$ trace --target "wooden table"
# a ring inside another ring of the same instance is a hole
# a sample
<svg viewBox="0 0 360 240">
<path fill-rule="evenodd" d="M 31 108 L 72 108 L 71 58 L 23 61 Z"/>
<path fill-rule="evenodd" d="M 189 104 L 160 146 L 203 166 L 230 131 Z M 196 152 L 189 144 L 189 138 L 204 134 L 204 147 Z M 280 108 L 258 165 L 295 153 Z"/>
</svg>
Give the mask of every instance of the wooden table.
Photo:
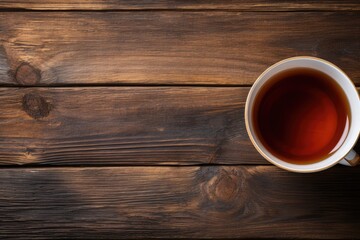
<svg viewBox="0 0 360 240">
<path fill-rule="evenodd" d="M 262 238 L 347 239 L 360 238 L 360 167 L 337 166 L 320 173 L 300 174 L 287 172 L 269 164 L 257 153 L 248 138 L 244 124 L 244 103 L 250 86 L 266 67 L 284 58 L 299 55 L 309 55 L 324 58 L 338 65 L 360 87 L 360 4 L 357 0 L 295 1 L 236 0 L 230 1 L 207 0 L 199 1 L 174 0 L 170 1 L 83 0 L 69 1 L 42 0 L 18 1 L 0 0 L 0 215 L 0 238 L 46 239 L 153 238 Z"/>
</svg>

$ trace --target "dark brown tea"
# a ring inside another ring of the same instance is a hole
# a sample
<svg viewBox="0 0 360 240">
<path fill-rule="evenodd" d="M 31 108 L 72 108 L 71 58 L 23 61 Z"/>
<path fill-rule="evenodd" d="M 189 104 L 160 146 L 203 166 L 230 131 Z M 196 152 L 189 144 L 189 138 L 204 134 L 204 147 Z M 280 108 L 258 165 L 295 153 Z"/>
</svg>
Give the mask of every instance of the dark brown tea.
<svg viewBox="0 0 360 240">
<path fill-rule="evenodd" d="M 327 75 L 316 70 L 305 68 L 297 68 L 284 71 L 272 77 L 261 89 L 255 100 L 253 115 L 253 123 L 256 133 L 264 147 L 271 153 L 278 158 L 291 163 L 300 164 L 307 164 L 316 162 L 325 159 L 341 146 L 347 135 L 350 117 L 349 104 L 343 91 L 332 78 Z"/>
</svg>

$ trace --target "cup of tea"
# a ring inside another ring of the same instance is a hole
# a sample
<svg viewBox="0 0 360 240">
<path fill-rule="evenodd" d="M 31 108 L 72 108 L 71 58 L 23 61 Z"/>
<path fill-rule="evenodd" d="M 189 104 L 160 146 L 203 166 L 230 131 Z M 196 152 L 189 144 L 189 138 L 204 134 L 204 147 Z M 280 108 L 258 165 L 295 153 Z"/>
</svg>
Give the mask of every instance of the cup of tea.
<svg viewBox="0 0 360 240">
<path fill-rule="evenodd" d="M 314 57 L 301 56 L 283 60 L 271 66 L 260 75 L 251 88 L 246 101 L 245 112 L 245 118 L 246 128 L 251 141 L 259 153 L 270 162 L 279 167 L 289 171 L 305 173 L 321 171 L 338 163 L 350 166 L 356 165 L 360 162 L 359 155 L 352 148 L 356 144 L 360 131 L 360 104 L 359 95 L 354 85 L 347 75 L 339 68 L 330 62 Z"/>
</svg>

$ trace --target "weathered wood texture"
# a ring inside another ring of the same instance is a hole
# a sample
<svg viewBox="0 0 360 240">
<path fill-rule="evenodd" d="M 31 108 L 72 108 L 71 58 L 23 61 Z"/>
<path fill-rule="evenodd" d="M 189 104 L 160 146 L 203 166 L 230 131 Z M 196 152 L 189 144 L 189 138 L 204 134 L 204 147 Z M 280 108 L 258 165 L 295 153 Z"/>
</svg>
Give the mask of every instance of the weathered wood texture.
<svg viewBox="0 0 360 240">
<path fill-rule="evenodd" d="M 199 164 L 203 163 L 228 164 L 253 164 L 266 163 L 255 150 L 250 141 L 246 132 L 244 120 L 244 104 L 249 88 L 245 87 L 89 87 L 85 88 L 0 88 L 1 111 L 0 116 L 0 164 L 127 164 L 147 165 L 160 164 Z"/>
<path fill-rule="evenodd" d="M 317 56 L 331 61 L 343 69 L 356 83 L 360 83 L 360 70 L 358 66 L 360 53 L 360 15 L 356 12 L 279 12 L 275 13 L 263 12 L 216 12 L 141 11 L 117 12 L 0 12 L 0 84 L 21 85 L 108 84 L 252 84 L 265 68 L 282 59 L 298 55 L 306 55 Z"/>
<path fill-rule="evenodd" d="M 111 168 L 78 168 L 0 169 L 0 237 L 34 239 L 81 238 L 85 239 L 114 238 L 118 239 L 149 238 L 266 238 L 336 239 L 355 239 L 360 237 L 360 207 L 359 203 L 360 181 L 359 168 L 336 167 L 321 173 L 307 175 L 290 173 L 271 166 L 244 167 L 133 167 Z"/>
<path fill-rule="evenodd" d="M 252 1 L 248 0 L 236 0 L 228 1 L 216 0 L 194 1 L 179 0 L 167 1 L 130 0 L 78 0 L 74 1 L 44 0 L 34 0 L 12 1 L 0 0 L 0 8 L 8 9 L 12 9 L 16 8 L 21 9 L 44 10 L 130 10 L 153 9 L 180 9 L 189 10 L 193 9 L 198 10 L 198 9 L 233 10 L 266 11 L 294 11 L 313 10 L 329 11 L 349 10 L 351 11 L 360 10 L 359 2 L 355 0 L 327 0 L 323 1 L 307 0 L 299 0 L 295 1 L 283 0 L 279 1 L 257 0 Z"/>
<path fill-rule="evenodd" d="M 244 163 L 266 163 L 259 156 L 249 141 L 244 124 L 244 104 L 249 88 L 245 87 L 220 88 L 208 87 L 90 87 L 86 88 L 0 88 L 1 111 L 0 116 L 0 164 L 184 164 L 217 163 L 233 164 Z"/>
</svg>

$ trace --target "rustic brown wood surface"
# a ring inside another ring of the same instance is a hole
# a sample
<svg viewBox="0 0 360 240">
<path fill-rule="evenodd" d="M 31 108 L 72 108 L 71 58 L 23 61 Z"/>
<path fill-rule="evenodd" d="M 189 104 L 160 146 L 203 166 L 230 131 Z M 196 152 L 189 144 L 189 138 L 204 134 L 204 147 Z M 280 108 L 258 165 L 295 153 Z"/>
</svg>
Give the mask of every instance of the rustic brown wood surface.
<svg viewBox="0 0 360 240">
<path fill-rule="evenodd" d="M 298 1 L 234 0 L 229 1 L 209 0 L 196 1 L 174 0 L 170 1 L 94 0 L 57 1 L 53 0 L 0 1 L 0 239 L 148 239 L 152 238 L 213 239 L 296 239 L 360 239 L 360 167 L 336 166 L 323 172 L 311 174 L 294 174 L 269 165 L 255 150 L 247 136 L 244 123 L 244 103 L 250 86 L 268 66 L 282 59 L 298 55 L 316 56 L 329 60 L 343 69 L 356 85 L 360 87 L 360 3 L 354 0 Z M 360 153 L 360 142 L 354 148 Z"/>
<path fill-rule="evenodd" d="M 0 237 L 35 239 L 54 238 L 116 239 L 143 238 L 258 238 L 345 239 L 352 239 L 360 237 L 360 207 L 358 203 L 360 174 L 358 169 L 339 166 L 321 173 L 303 175 L 284 171 L 272 166 L 261 166 L 213 167 L 145 167 L 89 168 L 64 168 L 0 169 Z"/>
<path fill-rule="evenodd" d="M 0 88 L 1 115 L 0 128 L 0 164 L 139 164 L 143 165 L 164 164 L 190 164 L 209 163 L 244 164 L 264 163 L 248 139 L 244 123 L 244 104 L 249 88 L 233 87 L 229 88 L 199 87 L 93 87 L 84 88 Z"/>
<path fill-rule="evenodd" d="M 78 0 L 72 1 L 60 0 L 24 0 L 20 1 L 0 0 L 0 8 L 9 9 L 55 10 L 140 10 L 144 9 L 153 10 L 157 10 L 162 9 L 167 10 L 171 9 L 194 10 L 232 10 L 255 11 L 302 11 L 306 10 L 329 11 L 351 10 L 350 11 L 360 10 L 359 4 L 357 0 L 326 0 L 322 1 L 310 0 L 295 0 L 297 1 L 285 0 L 270 1 L 264 0 L 230 0 L 232 1 L 214 0 L 191 1 L 183 0 L 161 1 L 137 0 Z"/>
<path fill-rule="evenodd" d="M 177 84 L 250 85 L 270 65 L 282 59 L 298 55 L 308 55 L 321 57 L 335 63 L 345 71 L 356 83 L 360 83 L 359 52 L 360 16 L 358 12 L 221 12 L 145 11 L 127 11 L 123 12 L 17 12 L 15 17 L 13 12 L 0 12 L 0 85 L 33 85 L 94 84 Z"/>
<path fill-rule="evenodd" d="M 266 164 L 253 147 L 246 132 L 244 121 L 244 106 L 249 87 L 96 87 L 78 88 L 0 88 L 1 111 L 0 132 L 0 165 L 18 164 L 87 165 L 93 164 L 134 165 L 179 164 L 183 165 L 204 164 Z"/>
</svg>

